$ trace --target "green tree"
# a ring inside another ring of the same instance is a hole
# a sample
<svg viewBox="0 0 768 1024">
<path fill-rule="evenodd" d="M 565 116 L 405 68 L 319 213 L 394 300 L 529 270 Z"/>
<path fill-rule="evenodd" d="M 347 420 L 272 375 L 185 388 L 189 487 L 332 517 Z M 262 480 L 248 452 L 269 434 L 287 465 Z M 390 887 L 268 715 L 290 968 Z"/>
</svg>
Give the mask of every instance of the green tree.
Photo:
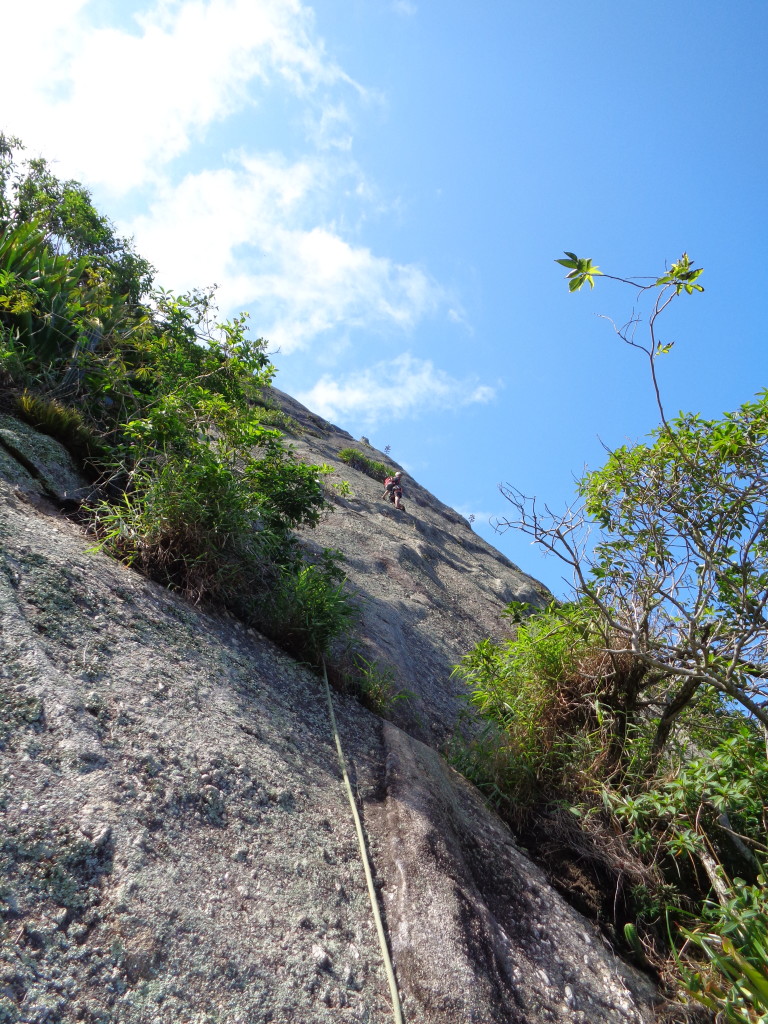
<svg viewBox="0 0 768 1024">
<path fill-rule="evenodd" d="M 579 484 L 577 502 L 562 515 L 541 507 L 507 484 L 500 489 L 516 508 L 517 517 L 500 521 L 499 528 L 518 527 L 572 568 L 577 597 L 594 608 L 604 626 L 608 651 L 618 655 L 628 652 L 651 673 L 654 682 L 665 681 L 653 754 L 661 753 L 675 719 L 702 688 L 714 688 L 768 728 L 768 649 L 766 645 L 768 590 L 768 391 L 720 419 L 708 420 L 690 412 L 668 421 L 659 395 L 657 360 L 672 348 L 657 338 L 657 319 L 675 298 L 703 290 L 697 282 L 700 273 L 685 254 L 666 273 L 647 282 L 626 280 L 641 293 L 653 295 L 646 340 L 638 339 L 639 316 L 616 330 L 620 337 L 647 357 L 662 422 L 648 441 L 610 451 L 604 468 L 586 473 Z M 590 262 L 567 258 L 564 262 L 581 286 L 595 270 Z"/>
<path fill-rule="evenodd" d="M 634 287 L 642 311 L 614 330 L 646 358 L 662 423 L 645 441 L 610 451 L 604 466 L 583 476 L 573 506 L 558 514 L 506 484 L 501 489 L 517 511 L 498 528 L 520 528 L 573 572 L 573 602 L 544 609 L 509 608 L 518 623 L 516 635 L 501 644 L 483 640 L 464 658 L 458 670 L 469 686 L 471 703 L 488 724 L 463 751 L 464 762 L 489 794 L 529 808 L 570 805 L 583 829 L 573 848 L 581 857 L 596 834 L 602 847 L 623 843 L 616 886 L 639 864 L 632 896 L 636 923 L 625 926 L 625 937 L 637 954 L 668 970 L 661 947 L 670 933 L 682 946 L 673 956 L 688 992 L 735 1024 L 764 1020 L 768 963 L 765 908 L 766 802 L 768 798 L 768 646 L 768 391 L 716 420 L 689 413 L 668 419 L 662 404 L 656 364 L 673 346 L 658 336 L 659 319 L 673 300 L 702 291 L 697 270 L 686 253 L 661 276 L 629 280 L 604 273 L 590 260 L 565 253 L 570 292 L 607 278 Z"/>
<path fill-rule="evenodd" d="M 48 247 L 55 254 L 68 254 L 76 259 L 85 258 L 93 274 L 108 280 L 112 290 L 135 303 L 149 292 L 154 275 L 154 267 L 135 252 L 132 241 L 118 236 L 112 223 L 94 207 L 90 191 L 77 181 L 59 179 L 44 158 L 18 159 L 24 148 L 19 139 L 0 133 L 0 232 L 24 224 L 33 224 L 45 235 Z"/>
</svg>

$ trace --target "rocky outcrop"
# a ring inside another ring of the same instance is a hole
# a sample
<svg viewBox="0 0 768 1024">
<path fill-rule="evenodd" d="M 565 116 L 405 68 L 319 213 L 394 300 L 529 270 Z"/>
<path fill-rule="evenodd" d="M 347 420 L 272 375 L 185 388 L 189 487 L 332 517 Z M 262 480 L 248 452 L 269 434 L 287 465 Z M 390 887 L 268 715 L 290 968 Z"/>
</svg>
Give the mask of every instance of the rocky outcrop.
<svg viewBox="0 0 768 1024">
<path fill-rule="evenodd" d="M 0 662 L 0 791 L 4 828 L 0 841 L 0 1021 L 150 1024 L 387 1022 L 393 1019 L 354 832 L 340 777 L 320 679 L 232 619 L 201 611 L 92 549 L 92 541 L 49 500 L 64 485 L 22 466 L 6 444 L 0 465 Z M 332 695 L 364 826 L 407 1023 L 636 1024 L 653 1021 L 656 993 L 648 979 L 616 958 L 593 927 L 558 896 L 474 789 L 421 740 L 365 710 L 349 696 Z M 410 482 L 408 519 L 378 505 L 378 485 L 343 468 L 357 498 L 342 501 L 310 542 L 346 548 L 370 648 L 396 657 L 404 686 L 418 693 L 425 739 L 445 733 L 459 704 L 447 670 L 474 637 L 499 629 L 493 614 L 511 597 L 537 596 L 538 586 L 472 534 L 462 519 Z M 299 445 L 334 459 L 337 432 L 321 422 Z M 24 427 L 13 441 L 23 453 Z"/>
</svg>

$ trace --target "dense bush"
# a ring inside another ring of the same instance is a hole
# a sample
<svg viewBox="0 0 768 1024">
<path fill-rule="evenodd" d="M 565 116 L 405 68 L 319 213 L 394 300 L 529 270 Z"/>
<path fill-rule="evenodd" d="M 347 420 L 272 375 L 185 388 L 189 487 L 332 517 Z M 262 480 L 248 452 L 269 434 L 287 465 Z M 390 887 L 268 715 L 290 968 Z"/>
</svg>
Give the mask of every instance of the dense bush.
<svg viewBox="0 0 768 1024">
<path fill-rule="evenodd" d="M 676 717 L 660 756 L 653 745 L 671 681 L 653 676 L 630 652 L 612 649 L 593 610 L 581 603 L 522 613 L 522 606 L 511 606 L 507 614 L 518 620 L 515 637 L 499 643 L 483 639 L 463 658 L 456 671 L 467 685 L 470 708 L 482 726 L 467 730 L 465 739 L 454 741 L 453 763 L 477 784 L 501 811 L 523 827 L 568 807 L 574 824 L 580 823 L 581 838 L 570 836 L 575 856 L 614 873 L 615 909 L 623 916 L 634 915 L 644 957 L 665 970 L 667 929 L 677 922 L 695 936 L 713 904 L 731 908 L 731 926 L 735 928 L 734 878 L 757 887 L 760 869 L 755 853 L 764 850 L 768 823 L 768 769 L 763 732 L 711 690 L 703 692 Z M 610 846 L 619 854 L 611 868 Z"/>
<path fill-rule="evenodd" d="M 219 321 L 212 291 L 198 290 L 182 296 L 151 288 L 152 270 L 93 208 L 87 191 L 74 182 L 59 183 L 42 160 L 19 166 L 14 159 L 18 143 L 0 136 L 0 378 L 16 398 L 16 412 L 39 428 L 59 438 L 87 468 L 98 485 L 97 495 L 83 511 L 102 546 L 116 557 L 196 600 L 216 601 L 269 632 L 301 656 L 316 659 L 352 618 L 339 569 L 332 560 L 308 561 L 290 531 L 315 524 L 326 505 L 319 477 L 329 470 L 300 463 L 276 426 L 297 427 L 264 397 L 274 374 L 263 340 L 248 339 L 245 314 L 232 321 Z"/>
</svg>

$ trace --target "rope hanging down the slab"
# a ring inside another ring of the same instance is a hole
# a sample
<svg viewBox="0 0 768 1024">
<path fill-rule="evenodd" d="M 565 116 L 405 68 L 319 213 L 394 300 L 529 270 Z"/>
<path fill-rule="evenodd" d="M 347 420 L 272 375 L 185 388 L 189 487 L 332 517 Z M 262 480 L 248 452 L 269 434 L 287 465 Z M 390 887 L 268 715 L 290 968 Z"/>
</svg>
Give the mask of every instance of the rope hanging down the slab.
<svg viewBox="0 0 768 1024">
<path fill-rule="evenodd" d="M 323 660 L 323 673 L 329 714 L 343 780 L 346 790 L 354 821 L 372 909 L 391 995 L 395 1024 L 404 1024 L 400 999 L 385 933 L 380 913 L 377 896 L 371 871 L 363 829 L 349 777 L 338 731 L 324 659 Z"/>
</svg>

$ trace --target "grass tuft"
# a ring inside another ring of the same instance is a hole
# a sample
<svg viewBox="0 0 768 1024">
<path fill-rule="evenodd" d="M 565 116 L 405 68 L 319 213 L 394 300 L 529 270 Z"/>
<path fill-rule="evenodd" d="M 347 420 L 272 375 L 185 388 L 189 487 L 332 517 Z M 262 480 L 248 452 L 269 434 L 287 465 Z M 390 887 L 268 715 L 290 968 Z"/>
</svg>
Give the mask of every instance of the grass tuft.
<svg viewBox="0 0 768 1024">
<path fill-rule="evenodd" d="M 381 483 L 388 476 L 392 476 L 395 472 L 394 468 L 388 466 L 371 458 L 357 449 L 349 447 L 339 451 L 338 457 L 353 468 L 358 470 Z"/>
<path fill-rule="evenodd" d="M 348 647 L 341 655 L 331 659 L 327 667 L 329 679 L 334 687 L 343 692 L 353 694 L 366 708 L 383 717 L 388 717 L 397 703 L 411 701 L 415 695 L 410 691 L 397 689 L 394 667 L 382 663 L 375 659 L 368 659 L 352 647 Z"/>
<path fill-rule="evenodd" d="M 104 456 L 106 449 L 94 433 L 86 424 L 80 412 L 54 398 L 35 395 L 25 390 L 16 400 L 16 411 L 23 420 L 41 432 L 61 442 L 76 459 L 82 464 L 95 461 Z"/>
</svg>

